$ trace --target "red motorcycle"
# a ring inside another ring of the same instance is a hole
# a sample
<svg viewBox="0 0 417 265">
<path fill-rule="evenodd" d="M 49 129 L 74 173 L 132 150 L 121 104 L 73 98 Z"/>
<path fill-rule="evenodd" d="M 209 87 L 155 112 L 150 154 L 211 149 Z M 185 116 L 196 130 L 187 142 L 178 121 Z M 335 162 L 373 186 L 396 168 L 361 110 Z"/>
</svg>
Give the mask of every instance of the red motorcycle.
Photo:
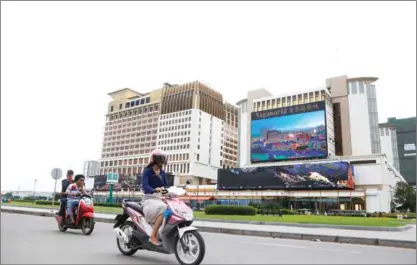
<svg viewBox="0 0 417 265">
<path fill-rule="evenodd" d="M 67 220 L 67 216 L 66 209 L 65 210 L 64 216 L 56 216 L 56 220 L 58 223 L 58 227 L 59 231 L 64 232 L 68 229 L 81 229 L 84 235 L 89 235 L 93 232 L 95 223 L 94 218 L 94 207 L 93 202 L 90 195 L 85 194 L 81 196 L 78 206 L 74 208 L 74 213 L 75 224 L 68 224 Z"/>
</svg>

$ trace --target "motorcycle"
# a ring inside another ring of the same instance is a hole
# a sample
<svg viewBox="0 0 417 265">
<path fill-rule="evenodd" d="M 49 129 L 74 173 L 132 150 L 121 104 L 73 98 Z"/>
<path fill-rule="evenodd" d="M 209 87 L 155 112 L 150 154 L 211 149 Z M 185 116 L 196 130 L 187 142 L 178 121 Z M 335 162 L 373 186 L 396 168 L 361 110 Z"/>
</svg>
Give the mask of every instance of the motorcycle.
<svg viewBox="0 0 417 265">
<path fill-rule="evenodd" d="M 162 246 L 157 246 L 149 242 L 149 238 L 152 232 L 152 226 L 144 219 L 143 206 L 141 202 L 137 203 L 129 200 L 122 200 L 123 213 L 117 215 L 115 219 L 114 230 L 117 236 L 116 240 L 119 251 L 124 255 L 131 256 L 141 249 L 166 254 L 175 254 L 177 261 L 183 265 L 199 265 L 202 261 L 205 255 L 205 243 L 203 238 L 197 229 L 191 225 L 194 219 L 192 209 L 178 198 L 186 193 L 184 189 L 173 187 L 166 189 L 162 189 L 163 201 L 167 204 L 167 208 L 164 213 L 164 219 L 158 233 L 158 237 L 162 242 Z"/>
<path fill-rule="evenodd" d="M 93 232 L 95 224 L 94 217 L 94 207 L 93 202 L 90 195 L 82 194 L 78 206 L 74 208 L 74 218 L 75 220 L 74 224 L 68 224 L 67 219 L 67 213 L 65 208 L 64 216 L 56 215 L 56 220 L 58 223 L 58 227 L 59 231 L 64 232 L 68 229 L 81 229 L 84 235 L 89 235 Z"/>
</svg>

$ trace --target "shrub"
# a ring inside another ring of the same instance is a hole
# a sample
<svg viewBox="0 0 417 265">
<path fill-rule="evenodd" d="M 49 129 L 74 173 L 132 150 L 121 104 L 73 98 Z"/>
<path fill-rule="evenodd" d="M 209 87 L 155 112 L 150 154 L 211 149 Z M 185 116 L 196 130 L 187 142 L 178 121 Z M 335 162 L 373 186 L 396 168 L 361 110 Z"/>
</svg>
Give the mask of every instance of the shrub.
<svg viewBox="0 0 417 265">
<path fill-rule="evenodd" d="M 399 212 L 397 213 L 393 213 L 383 214 L 383 217 L 392 218 L 397 218 L 398 215 L 403 215 L 403 218 L 406 219 L 415 219 L 416 217 L 416 213 L 411 213 L 413 212 L 407 213 L 403 213 Z"/>
<path fill-rule="evenodd" d="M 18 201 L 27 202 L 32 202 L 36 201 L 36 198 L 28 196 L 29 197 L 25 197 L 21 200 Z"/>
<path fill-rule="evenodd" d="M 52 201 L 48 201 L 40 200 L 39 201 L 35 201 L 35 204 L 40 205 L 52 205 Z M 57 201 L 55 201 L 55 204 L 59 204 L 59 202 Z"/>
<path fill-rule="evenodd" d="M 15 200 L 11 200 L 15 202 L 28 203 L 34 203 L 37 201 L 33 200 L 29 199 L 30 200 L 24 199 L 13 199 Z"/>
<path fill-rule="evenodd" d="M 121 207 L 121 203 L 94 203 L 95 206 L 108 207 Z"/>
<path fill-rule="evenodd" d="M 208 215 L 253 215 L 251 216 L 256 215 L 256 208 L 255 208 L 251 206 L 242 206 L 222 205 L 210 205 L 205 208 L 205 213 Z"/>
</svg>

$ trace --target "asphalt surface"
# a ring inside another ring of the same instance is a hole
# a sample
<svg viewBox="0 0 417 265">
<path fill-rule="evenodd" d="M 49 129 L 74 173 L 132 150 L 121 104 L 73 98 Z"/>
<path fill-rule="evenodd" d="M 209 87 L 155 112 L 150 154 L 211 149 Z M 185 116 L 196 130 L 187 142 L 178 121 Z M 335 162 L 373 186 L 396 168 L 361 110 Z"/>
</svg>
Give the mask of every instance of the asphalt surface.
<svg viewBox="0 0 417 265">
<path fill-rule="evenodd" d="M 78 230 L 69 230 L 64 233 L 59 232 L 54 218 L 5 213 L 1 213 L 1 264 L 155 264 L 178 264 L 174 255 L 167 255 L 141 250 L 131 257 L 122 256 L 116 245 L 116 237 L 110 224 L 102 223 L 97 223 L 94 232 L 89 236 L 85 236 Z M 202 233 L 206 243 L 206 254 L 203 264 L 303 264 L 416 264 L 416 250 L 397 248 L 317 242 L 296 240 L 278 239 L 220 234 Z"/>
</svg>

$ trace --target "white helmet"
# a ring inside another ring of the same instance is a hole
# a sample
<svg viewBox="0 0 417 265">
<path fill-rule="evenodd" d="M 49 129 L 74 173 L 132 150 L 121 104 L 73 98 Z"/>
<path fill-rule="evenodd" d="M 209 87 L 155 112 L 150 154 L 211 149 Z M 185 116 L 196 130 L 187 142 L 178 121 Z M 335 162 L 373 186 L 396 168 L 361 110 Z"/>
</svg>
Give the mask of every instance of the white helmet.
<svg viewBox="0 0 417 265">
<path fill-rule="evenodd" d="M 155 163 L 161 167 L 167 164 L 168 159 L 167 156 L 164 151 L 159 149 L 156 149 L 152 151 L 149 158 L 149 164 Z"/>
</svg>

